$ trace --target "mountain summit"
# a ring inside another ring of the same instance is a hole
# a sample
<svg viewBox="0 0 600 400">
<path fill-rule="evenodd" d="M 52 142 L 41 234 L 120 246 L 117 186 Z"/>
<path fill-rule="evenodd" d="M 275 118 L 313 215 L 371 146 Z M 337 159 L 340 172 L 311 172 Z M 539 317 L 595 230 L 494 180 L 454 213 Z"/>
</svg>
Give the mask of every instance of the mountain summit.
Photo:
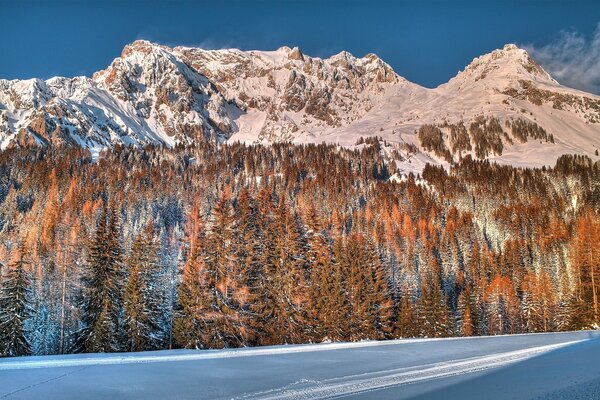
<svg viewBox="0 0 600 400">
<path fill-rule="evenodd" d="M 188 47 L 169 47 L 139 40 L 126 46 L 118 57 L 104 70 L 87 77 L 0 81 L 0 142 L 2 147 L 30 144 L 49 145 L 78 145 L 97 150 L 118 143 L 129 145 L 192 143 L 200 141 L 293 142 L 331 142 L 353 147 L 361 137 L 381 136 L 396 150 L 393 154 L 402 171 L 418 171 L 428 162 L 447 164 L 468 155 L 519 165 L 537 166 L 550 164 L 563 153 L 577 153 L 592 156 L 600 145 L 600 97 L 562 86 L 523 50 L 511 44 L 476 58 L 454 78 L 434 89 L 424 88 L 401 77 L 386 63 L 372 53 L 360 58 L 345 51 L 324 59 L 309 56 L 297 48 L 282 47 L 273 51 L 210 50 Z"/>
</svg>

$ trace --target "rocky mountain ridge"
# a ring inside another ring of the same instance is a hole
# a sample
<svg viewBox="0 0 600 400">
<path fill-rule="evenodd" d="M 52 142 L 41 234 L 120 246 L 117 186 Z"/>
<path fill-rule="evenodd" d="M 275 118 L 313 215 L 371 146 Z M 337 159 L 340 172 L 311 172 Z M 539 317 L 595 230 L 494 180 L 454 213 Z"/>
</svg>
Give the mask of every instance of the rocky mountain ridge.
<svg viewBox="0 0 600 400">
<path fill-rule="evenodd" d="M 0 81 L 0 143 L 2 148 L 28 144 L 51 145 L 81 145 L 95 151 L 118 143 L 128 145 L 192 143 L 197 141 L 292 142 L 333 142 L 345 146 L 356 146 L 361 137 L 379 136 L 389 144 L 383 149 L 398 163 L 400 172 L 419 171 L 428 162 L 448 164 L 468 155 L 512 164 L 537 166 L 551 164 L 562 153 L 576 153 L 594 157 L 600 143 L 600 97 L 562 86 L 523 50 L 512 44 L 476 58 L 454 78 L 434 89 L 428 89 L 408 81 L 395 73 L 391 67 L 373 53 L 360 58 L 345 52 L 323 59 L 306 55 L 297 48 L 282 47 L 274 51 L 209 50 L 187 47 L 168 47 L 140 40 L 125 47 L 120 55 L 106 69 L 87 77 Z"/>
</svg>

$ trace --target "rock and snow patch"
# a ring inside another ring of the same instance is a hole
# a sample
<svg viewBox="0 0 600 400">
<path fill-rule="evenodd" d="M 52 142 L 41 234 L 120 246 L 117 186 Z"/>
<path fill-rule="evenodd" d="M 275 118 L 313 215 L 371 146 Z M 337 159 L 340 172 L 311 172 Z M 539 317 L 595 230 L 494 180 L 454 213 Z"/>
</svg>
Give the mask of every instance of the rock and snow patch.
<svg viewBox="0 0 600 400">
<path fill-rule="evenodd" d="M 554 143 L 518 142 L 511 139 L 509 131 L 502 139 L 504 151 L 492 157 L 494 161 L 522 166 L 552 165 L 558 156 L 566 153 L 585 154 L 596 160 L 595 150 L 600 148 L 600 97 L 562 86 L 537 64 L 524 49 L 509 45 L 476 58 L 454 78 L 434 89 L 424 88 L 397 75 L 390 66 L 373 53 L 360 58 L 344 52 L 325 58 L 312 57 L 295 48 L 283 47 L 273 51 L 209 50 L 185 47 L 172 48 L 140 40 L 126 46 L 121 55 L 104 70 L 87 77 L 0 81 L 0 143 L 2 148 L 22 144 L 69 144 L 90 147 L 108 147 L 117 143 L 134 145 L 190 143 L 207 140 L 221 142 L 226 140 L 259 143 L 290 141 L 297 143 L 336 143 L 342 146 L 353 146 L 360 137 L 380 136 L 388 142 L 400 146 L 414 146 L 418 151 L 398 150 L 398 173 L 421 172 L 426 163 L 445 164 L 443 160 L 422 146 L 415 132 L 424 124 L 469 124 L 481 117 L 495 117 L 503 126 L 507 121 L 522 119 L 535 123 L 554 136 Z M 453 155 L 455 160 L 474 151 Z M 448 147 L 451 139 L 445 138 Z"/>
</svg>

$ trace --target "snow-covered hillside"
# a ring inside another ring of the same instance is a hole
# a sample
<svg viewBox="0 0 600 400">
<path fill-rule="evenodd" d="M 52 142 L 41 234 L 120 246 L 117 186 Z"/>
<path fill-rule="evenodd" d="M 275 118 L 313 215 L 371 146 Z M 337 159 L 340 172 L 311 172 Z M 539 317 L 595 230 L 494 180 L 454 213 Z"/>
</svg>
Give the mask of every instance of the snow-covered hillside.
<svg viewBox="0 0 600 400">
<path fill-rule="evenodd" d="M 11 399 L 117 398 L 122 399 L 328 399 L 340 397 L 358 399 L 406 399 L 413 398 L 436 399 L 521 399 L 596 398 L 600 392 L 600 364 L 596 361 L 600 353 L 600 336 L 595 332 L 572 332 L 566 333 L 517 335 L 489 337 L 442 339 L 414 339 L 377 342 L 339 343 L 206 351 L 183 350 L 119 354 L 84 354 L 64 356 L 26 357 L 6 359 L 0 362 L 0 397 Z"/>
<path fill-rule="evenodd" d="M 447 164 L 467 155 L 515 165 L 536 166 L 553 164 L 557 157 L 566 153 L 585 154 L 593 158 L 600 145 L 600 97 L 562 86 L 550 76 L 523 49 L 510 45 L 477 58 L 454 78 L 434 89 L 423 88 L 399 76 L 383 61 L 372 53 L 359 59 L 344 51 L 324 60 L 306 55 L 296 48 L 283 47 L 274 51 L 206 50 L 183 47 L 171 48 L 140 40 L 125 47 L 121 55 L 104 70 L 87 77 L 0 81 L 0 144 L 2 148 L 27 143 L 46 145 L 74 144 L 97 149 L 118 143 L 141 145 L 149 143 L 169 145 L 202 141 L 243 141 L 248 143 L 286 141 L 301 143 L 333 142 L 345 146 L 355 146 L 360 137 L 380 136 L 390 144 L 385 150 L 395 158 L 401 171 L 420 171 L 427 162 Z M 418 134 L 423 124 L 428 128 Z"/>
</svg>

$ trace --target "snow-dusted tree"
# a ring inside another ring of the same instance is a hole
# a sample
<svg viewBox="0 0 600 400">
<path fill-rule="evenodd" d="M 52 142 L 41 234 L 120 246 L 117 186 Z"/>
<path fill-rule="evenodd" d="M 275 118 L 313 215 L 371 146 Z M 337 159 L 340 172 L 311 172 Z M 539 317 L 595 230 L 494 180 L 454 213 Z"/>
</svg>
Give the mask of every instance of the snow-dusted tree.
<svg viewBox="0 0 600 400">
<path fill-rule="evenodd" d="M 158 284 L 159 275 L 161 271 L 161 267 L 159 263 L 159 253 L 158 242 L 154 233 L 154 226 L 151 222 L 143 233 L 138 234 L 132 245 L 131 253 L 127 262 L 128 272 L 128 279 L 124 289 L 123 300 L 125 324 L 127 335 L 129 351 L 141 351 L 161 348 L 164 338 L 162 327 L 163 309 L 163 290 Z"/>
<path fill-rule="evenodd" d="M 173 330 L 173 340 L 176 346 L 187 348 L 202 348 L 203 345 L 201 341 L 202 327 L 201 323 L 202 319 L 203 305 L 206 301 L 205 297 L 211 294 L 205 292 L 201 279 L 201 275 L 206 268 L 204 260 L 204 223 L 199 208 L 195 205 L 192 209 L 188 223 L 188 244 L 189 248 L 186 261 L 183 268 L 181 281 L 178 287 L 178 306 L 174 313 Z"/>
<path fill-rule="evenodd" d="M 517 333 L 520 329 L 519 322 L 519 315 L 518 300 L 514 289 L 508 277 L 496 275 L 492 280 L 486 290 L 486 311 L 489 333 L 490 335 Z"/>
<path fill-rule="evenodd" d="M 124 283 L 123 259 L 123 252 L 120 241 L 119 222 L 116 206 L 109 207 L 105 202 L 98 222 L 95 235 L 90 244 L 88 251 L 87 269 L 83 278 L 83 289 L 81 305 L 81 328 L 76 334 L 75 351 L 86 352 L 110 352 L 119 351 L 124 348 L 121 319 L 122 311 L 122 295 Z"/>
<path fill-rule="evenodd" d="M 575 321 L 577 328 L 581 328 L 593 326 L 600 326 L 600 248 L 597 246 L 600 241 L 600 224 L 598 221 L 598 216 L 591 210 L 585 210 L 577 220 L 575 234 L 570 253 L 572 268 L 577 280 L 577 301 L 576 306 L 578 315 Z"/>
<path fill-rule="evenodd" d="M 58 353 L 60 346 L 60 326 L 54 313 L 49 309 L 47 305 L 41 302 L 35 309 L 32 317 L 25 322 L 26 329 L 29 340 L 31 344 L 31 354 L 36 355 L 48 355 Z"/>
<path fill-rule="evenodd" d="M 210 227 L 206 237 L 205 248 L 205 268 L 201 273 L 201 280 L 208 297 L 203 310 L 202 322 L 203 326 L 202 339 L 205 347 L 213 348 L 226 347 L 238 347 L 245 343 L 243 324 L 243 313 L 239 312 L 240 304 L 244 302 L 244 298 L 247 293 L 241 267 L 237 259 L 236 249 L 234 241 L 234 219 L 229 190 L 225 191 L 213 209 Z"/>
<path fill-rule="evenodd" d="M 474 336 L 474 324 L 472 312 L 471 297 L 468 289 L 462 291 L 459 297 L 457 311 L 458 317 L 456 333 L 461 336 Z"/>
<path fill-rule="evenodd" d="M 33 312 L 31 304 L 31 281 L 28 270 L 31 268 L 30 262 L 27 258 L 27 250 L 24 244 L 20 244 L 14 255 L 0 287 L 0 356 L 18 356 L 31 354 L 31 345 L 28 339 L 28 333 L 26 330 L 26 323 L 33 316 Z"/>
<path fill-rule="evenodd" d="M 238 310 L 240 314 L 241 324 L 240 328 L 246 344 L 253 344 L 262 336 L 263 318 L 261 311 L 265 293 L 264 278 L 260 261 L 261 244 L 259 234 L 257 204 L 246 188 L 242 188 L 238 196 L 234 212 L 236 222 L 233 240 L 236 259 L 239 264 L 240 280 L 241 284 L 236 297 L 238 304 Z"/>
<path fill-rule="evenodd" d="M 449 314 L 444 291 L 442 289 L 442 280 L 440 267 L 432 246 L 427 242 L 421 252 L 420 260 L 422 264 L 421 267 L 421 291 L 419 301 L 417 302 L 418 312 L 418 321 L 422 336 L 431 337 L 444 337 L 449 335 L 451 330 Z"/>
<path fill-rule="evenodd" d="M 311 283 L 310 287 L 312 304 L 315 322 L 315 332 L 317 339 L 341 340 L 345 338 L 345 331 L 347 330 L 348 306 L 344 290 L 341 266 L 337 259 L 343 257 L 341 245 L 341 241 L 337 240 L 333 247 L 334 255 L 330 254 L 328 243 L 320 228 L 320 224 L 312 224 L 309 242 L 309 261 L 311 265 Z"/>
<path fill-rule="evenodd" d="M 302 242 L 301 232 L 296 215 L 293 215 L 283 196 L 282 196 L 274 213 L 272 239 L 274 241 L 271 254 L 269 258 L 269 266 L 268 289 L 272 294 L 274 301 L 269 323 L 273 323 L 274 329 L 273 336 L 278 343 L 300 343 L 306 338 L 307 318 L 307 308 L 309 297 L 306 273 L 305 252 Z"/>
</svg>

